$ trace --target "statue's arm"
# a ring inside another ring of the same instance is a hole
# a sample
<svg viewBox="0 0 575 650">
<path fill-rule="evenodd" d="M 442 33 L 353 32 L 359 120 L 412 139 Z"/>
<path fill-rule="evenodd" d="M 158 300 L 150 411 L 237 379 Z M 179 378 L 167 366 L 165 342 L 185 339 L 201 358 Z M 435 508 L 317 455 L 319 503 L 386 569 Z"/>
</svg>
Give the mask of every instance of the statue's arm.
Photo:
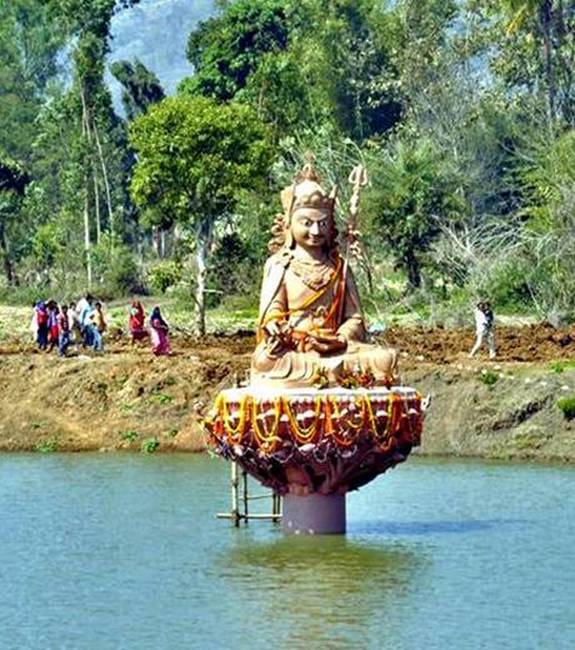
<svg viewBox="0 0 575 650">
<path fill-rule="evenodd" d="M 281 316 L 288 310 L 287 295 L 284 280 L 285 270 L 285 266 L 279 263 L 272 257 L 267 261 L 265 266 L 260 301 L 258 324 L 261 329 L 268 323 L 274 320 L 285 320 L 285 316 Z"/>
<path fill-rule="evenodd" d="M 362 313 L 359 293 L 350 267 L 348 266 L 346 271 L 344 299 L 341 323 L 336 333 L 347 341 L 366 341 L 366 331 L 364 318 Z"/>
</svg>

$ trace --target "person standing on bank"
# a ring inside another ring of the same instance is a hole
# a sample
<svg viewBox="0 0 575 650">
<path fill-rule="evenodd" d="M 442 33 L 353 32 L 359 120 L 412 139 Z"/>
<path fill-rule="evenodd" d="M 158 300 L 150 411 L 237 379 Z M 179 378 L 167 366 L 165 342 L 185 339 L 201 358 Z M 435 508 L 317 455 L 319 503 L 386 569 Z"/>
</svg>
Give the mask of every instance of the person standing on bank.
<svg viewBox="0 0 575 650">
<path fill-rule="evenodd" d="M 484 340 L 486 341 L 488 346 L 490 359 L 495 358 L 496 354 L 494 334 L 494 314 L 488 301 L 480 301 L 477 305 L 474 311 L 476 327 L 476 341 L 469 355 L 470 358 L 474 356 L 481 346 Z"/>
</svg>

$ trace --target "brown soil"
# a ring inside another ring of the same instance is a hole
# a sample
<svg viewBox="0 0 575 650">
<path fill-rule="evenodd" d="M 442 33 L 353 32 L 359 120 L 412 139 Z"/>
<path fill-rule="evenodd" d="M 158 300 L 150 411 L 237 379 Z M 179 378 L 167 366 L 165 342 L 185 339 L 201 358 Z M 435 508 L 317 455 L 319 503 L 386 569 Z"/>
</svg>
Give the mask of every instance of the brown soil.
<svg viewBox="0 0 575 650">
<path fill-rule="evenodd" d="M 495 331 L 498 361 L 541 362 L 559 359 L 575 358 L 575 325 L 569 328 L 557 329 L 547 323 L 517 327 L 497 327 Z M 408 352 L 410 357 L 422 357 L 427 361 L 440 364 L 450 363 L 465 356 L 474 344 L 475 336 L 472 330 L 446 329 L 439 327 L 428 329 L 421 327 L 390 329 L 382 338 L 389 345 Z M 477 354 L 485 353 L 485 348 Z"/>
<path fill-rule="evenodd" d="M 138 450 L 155 439 L 163 451 L 198 451 L 205 445 L 193 411 L 198 400 L 209 404 L 219 390 L 244 377 L 255 342 L 252 334 L 247 332 L 229 336 L 210 336 L 202 340 L 187 336 L 173 339 L 174 355 L 168 358 L 154 358 L 147 347 L 132 348 L 118 333 L 107 338 L 105 356 L 78 355 L 62 360 L 54 354 L 38 353 L 31 345 L 14 342 L 0 346 L 0 450 Z M 498 359 L 487 362 L 485 349 L 473 361 L 466 358 L 474 339 L 472 331 L 416 328 L 393 329 L 386 332 L 385 343 L 402 349 L 402 372 L 404 381 L 433 396 L 433 403 L 425 427 L 421 453 L 549 459 L 575 460 L 575 444 L 572 427 L 556 406 L 557 397 L 575 394 L 575 369 L 548 362 L 575 358 L 575 328 L 559 330 L 545 325 L 497 328 Z M 490 388 L 482 379 L 481 370 L 497 374 L 497 383 Z"/>
</svg>

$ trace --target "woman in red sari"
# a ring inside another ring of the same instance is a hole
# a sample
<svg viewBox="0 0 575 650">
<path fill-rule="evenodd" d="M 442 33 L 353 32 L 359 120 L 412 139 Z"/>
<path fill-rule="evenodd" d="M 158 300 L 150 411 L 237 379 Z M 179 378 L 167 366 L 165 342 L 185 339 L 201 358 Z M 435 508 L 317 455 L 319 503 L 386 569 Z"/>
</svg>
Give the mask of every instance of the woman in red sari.
<svg viewBox="0 0 575 650">
<path fill-rule="evenodd" d="M 129 327 L 132 343 L 133 344 L 148 337 L 148 332 L 145 325 L 145 311 L 143 306 L 139 301 L 135 301 L 131 304 L 129 319 Z"/>
</svg>

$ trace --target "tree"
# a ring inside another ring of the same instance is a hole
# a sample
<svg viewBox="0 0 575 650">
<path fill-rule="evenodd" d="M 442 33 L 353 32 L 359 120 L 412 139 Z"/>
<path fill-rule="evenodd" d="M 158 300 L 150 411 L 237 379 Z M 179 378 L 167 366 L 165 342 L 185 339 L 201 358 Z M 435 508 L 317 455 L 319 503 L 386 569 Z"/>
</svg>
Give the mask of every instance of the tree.
<svg viewBox="0 0 575 650">
<path fill-rule="evenodd" d="M 30 144 L 34 137 L 35 127 L 34 121 L 49 91 L 50 84 L 58 74 L 58 57 L 64 44 L 64 33 L 55 22 L 51 20 L 45 3 L 38 0 L 13 0 L 0 3 L 0 84 L 2 88 L 0 95 L 0 148 L 8 154 L 26 164 L 30 156 Z"/>
<path fill-rule="evenodd" d="M 210 99 L 175 96 L 155 105 L 146 114 L 133 121 L 130 130 L 130 140 L 137 154 L 137 162 L 131 184 L 132 198 L 142 210 L 150 223 L 164 227 L 176 225 L 193 235 L 196 254 L 196 329 L 202 336 L 205 332 L 205 293 L 208 258 L 213 240 L 215 223 L 234 211 L 240 190 L 247 188 L 255 189 L 262 186 L 271 158 L 267 131 L 249 106 L 231 103 L 220 105 Z"/>
<path fill-rule="evenodd" d="M 191 94 L 199 94 L 225 101 L 234 98 L 238 91 L 245 87 L 248 77 L 255 71 L 263 55 L 270 52 L 283 50 L 287 47 L 289 31 L 285 3 L 280 0 L 239 0 L 227 7 L 225 12 L 218 16 L 201 22 L 189 37 L 187 55 L 195 70 L 195 75 L 184 82 L 182 89 Z"/>
<path fill-rule="evenodd" d="M 410 288 L 418 288 L 421 284 L 421 275 L 424 257 L 439 234 L 441 221 L 455 221 L 465 213 L 466 207 L 457 191 L 457 180 L 429 142 L 421 139 L 415 142 L 398 140 L 383 157 L 376 168 L 372 170 L 372 189 L 366 197 L 367 210 L 373 215 L 374 235 L 386 242 L 397 266 L 406 271 Z"/>
<path fill-rule="evenodd" d="M 100 207 L 101 200 L 106 207 L 108 228 L 111 234 L 110 243 L 116 242 L 117 228 L 116 221 L 119 199 L 115 196 L 112 179 L 112 161 L 123 158 L 118 151 L 124 144 L 121 129 L 112 108 L 111 97 L 103 81 L 105 57 L 109 50 L 110 23 L 114 12 L 138 4 L 138 0 L 49 0 L 48 5 L 54 16 L 61 20 L 71 38 L 76 39 L 72 57 L 75 67 L 75 81 L 72 92 L 78 94 L 81 113 L 81 136 L 84 141 L 84 159 L 83 163 L 84 181 L 83 193 L 84 199 L 83 214 L 87 277 L 88 286 L 92 283 L 91 241 L 91 212 L 96 224 L 96 242 L 99 243 L 103 228 L 103 220 Z M 121 193 L 122 181 L 117 184 Z"/>
<path fill-rule="evenodd" d="M 19 209 L 22 197 L 29 180 L 27 175 L 19 164 L 6 156 L 2 156 L 0 160 L 0 252 L 2 256 L 5 276 L 8 285 L 17 284 L 17 278 L 14 271 L 13 251 L 11 244 L 11 230 L 18 222 Z"/>
<path fill-rule="evenodd" d="M 133 64 L 127 61 L 117 61 L 110 66 L 110 70 L 113 75 L 123 87 L 122 101 L 128 120 L 132 120 L 138 115 L 145 113 L 150 105 L 162 100 L 166 95 L 156 75 L 145 67 L 137 58 Z"/>
</svg>

